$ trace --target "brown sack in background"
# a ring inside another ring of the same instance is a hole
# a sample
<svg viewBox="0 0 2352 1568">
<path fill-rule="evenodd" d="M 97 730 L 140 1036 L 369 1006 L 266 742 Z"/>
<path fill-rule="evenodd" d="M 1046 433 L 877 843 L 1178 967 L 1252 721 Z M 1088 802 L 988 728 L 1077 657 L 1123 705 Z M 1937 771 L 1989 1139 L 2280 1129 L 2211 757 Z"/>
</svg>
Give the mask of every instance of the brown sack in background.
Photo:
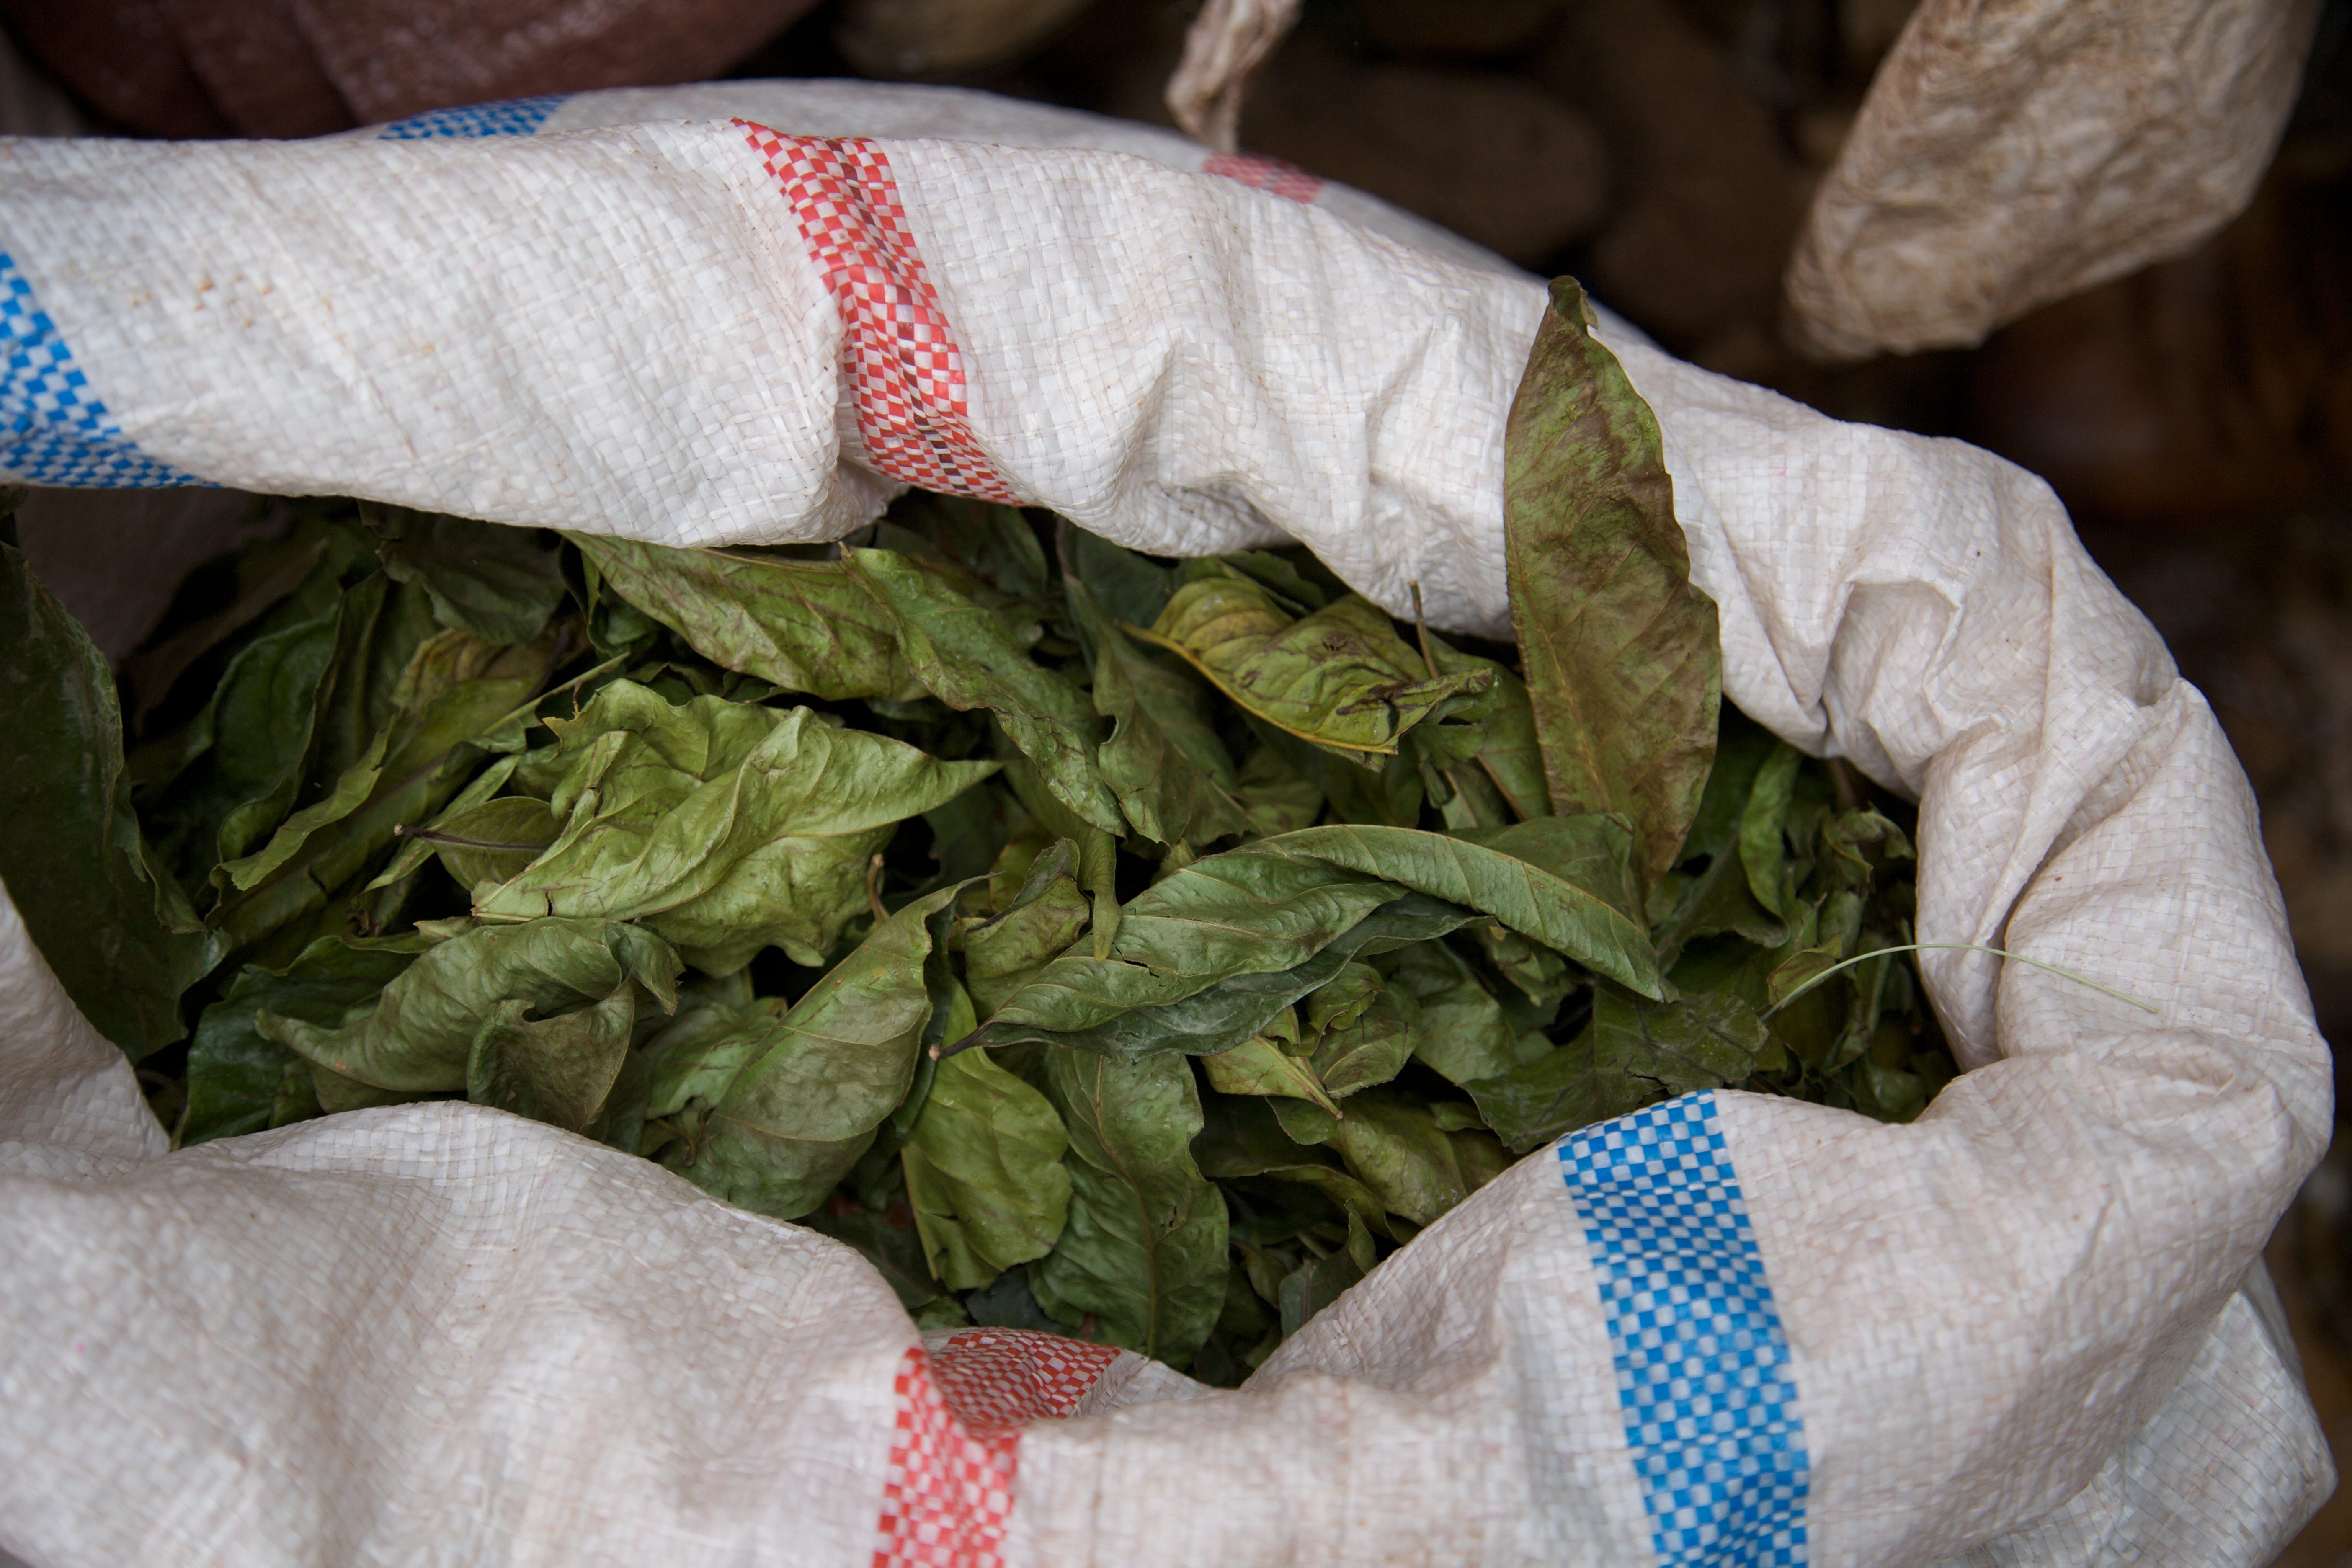
<svg viewBox="0 0 2352 1568">
<path fill-rule="evenodd" d="M 2318 13 L 2317 0 L 1926 0 L 1879 70 L 1853 132 L 1817 195 L 1786 274 L 1790 335 L 1809 353 L 1832 360 L 1979 343 L 1990 330 L 2032 310 L 2187 250 L 2243 210 L 2252 196 L 2292 107 Z"/>
<path fill-rule="evenodd" d="M 813 6 L 814 0 L 0 0 L 0 14 L 40 60 L 101 112 L 131 130 L 168 137 L 313 135 L 450 106 L 545 93 L 691 80 L 717 75 Z"/>
</svg>

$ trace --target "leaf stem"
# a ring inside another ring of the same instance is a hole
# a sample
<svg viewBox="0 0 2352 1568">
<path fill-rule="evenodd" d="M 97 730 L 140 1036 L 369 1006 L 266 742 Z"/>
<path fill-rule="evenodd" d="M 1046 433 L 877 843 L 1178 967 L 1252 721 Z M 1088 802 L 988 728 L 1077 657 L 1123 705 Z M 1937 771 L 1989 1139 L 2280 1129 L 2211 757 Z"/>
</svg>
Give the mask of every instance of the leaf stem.
<svg viewBox="0 0 2352 1568">
<path fill-rule="evenodd" d="M 1414 619 L 1419 647 L 1428 678 L 1437 679 L 1438 674 L 1431 648 L 1424 613 L 1423 595 L 1419 583 L 1415 580 L 1409 584 L 1414 613 Z"/>
<path fill-rule="evenodd" d="M 564 682 L 536 693 L 530 699 L 476 732 L 474 739 L 491 734 L 510 721 L 530 713 L 548 698 L 568 690 L 575 689 L 582 684 L 626 662 L 628 656 L 621 655 L 599 664 Z"/>
<path fill-rule="evenodd" d="M 552 847 L 549 844 L 489 841 L 444 833 L 426 828 L 396 824 L 393 827 L 394 837 L 411 838 L 432 844 L 484 850 L 541 853 Z"/>
<path fill-rule="evenodd" d="M 1799 985 L 1760 1016 L 1767 1021 L 1799 997 L 1843 970 L 1888 954 L 1931 950 L 1966 951 L 1985 953 L 2021 963 L 2065 978 L 2160 1016 L 2163 1009 L 2128 993 L 2104 984 L 2063 968 L 1992 946 L 1960 942 L 1915 942 L 1874 949 L 1831 966 Z"/>
</svg>

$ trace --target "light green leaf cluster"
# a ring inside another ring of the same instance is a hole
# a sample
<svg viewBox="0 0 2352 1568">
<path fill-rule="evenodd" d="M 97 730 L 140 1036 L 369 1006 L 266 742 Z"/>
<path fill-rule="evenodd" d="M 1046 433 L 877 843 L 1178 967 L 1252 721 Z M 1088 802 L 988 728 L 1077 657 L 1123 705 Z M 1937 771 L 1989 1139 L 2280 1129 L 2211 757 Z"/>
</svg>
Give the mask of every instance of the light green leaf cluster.
<svg viewBox="0 0 2352 1568">
<path fill-rule="evenodd" d="M 889 738 L 826 723 L 816 711 L 697 698 L 679 707 L 630 680 L 614 680 L 573 720 L 551 720 L 556 744 L 525 758 L 516 776 L 522 788 L 547 790 L 543 817 L 522 822 L 525 832 L 555 831 L 544 851 L 501 883 L 475 887 L 475 912 L 485 921 L 529 921 L 553 915 L 638 921 L 676 944 L 698 969 L 730 973 L 772 944 L 808 967 L 821 966 L 852 919 L 865 909 L 867 863 L 902 821 L 941 805 L 997 769 L 992 762 L 946 763 Z M 450 835 L 479 843 L 468 823 L 451 826 Z"/>
</svg>

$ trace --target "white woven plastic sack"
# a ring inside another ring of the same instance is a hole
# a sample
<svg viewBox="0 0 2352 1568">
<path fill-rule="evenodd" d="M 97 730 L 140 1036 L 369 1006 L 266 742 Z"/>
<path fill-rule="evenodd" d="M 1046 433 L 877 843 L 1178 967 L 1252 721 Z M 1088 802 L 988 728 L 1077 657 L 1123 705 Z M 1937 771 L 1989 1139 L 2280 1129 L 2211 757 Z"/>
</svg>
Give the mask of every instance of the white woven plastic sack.
<svg viewBox="0 0 2352 1568">
<path fill-rule="evenodd" d="M 2334 1482 L 2258 1251 L 2330 1126 L 2330 1081 L 2242 778 L 2206 705 L 2079 546 L 2042 484 L 1968 447 L 1836 423 L 1604 331 L 1657 414 L 1697 580 L 1721 605 L 1727 695 L 1790 739 L 1921 798 L 1921 937 L 2001 943 L 2148 999 L 2158 1017 L 2031 967 L 1938 952 L 1925 969 L 1966 1073 L 1908 1127 L 1736 1091 L 1690 1096 L 1576 1135 L 1517 1164 L 1315 1320 L 1237 1393 L 1076 1342 L 983 1330 L 925 1346 L 881 1279 L 846 1247 L 720 1205 L 655 1165 L 497 1110 L 446 1102 L 359 1112 L 170 1154 L 121 1058 L 81 1021 L 0 902 L 0 1546 L 40 1568 L 99 1564 L 2263 1564 Z M 363 137 L 297 144 L 0 143 L 0 308 L 15 347 L 0 374 L 0 465 L 40 484 L 180 482 L 337 493 L 677 542 L 828 538 L 858 524 L 899 480 L 1045 504 L 1129 545 L 1192 552 L 1290 535 L 1393 610 L 1418 580 L 1440 626 L 1503 629 L 1502 426 L 1546 300 L 1539 285 L 1276 170 L 1203 175 L 1201 151 L 1154 133 L 954 93 L 742 83 L 472 110 Z"/>
</svg>

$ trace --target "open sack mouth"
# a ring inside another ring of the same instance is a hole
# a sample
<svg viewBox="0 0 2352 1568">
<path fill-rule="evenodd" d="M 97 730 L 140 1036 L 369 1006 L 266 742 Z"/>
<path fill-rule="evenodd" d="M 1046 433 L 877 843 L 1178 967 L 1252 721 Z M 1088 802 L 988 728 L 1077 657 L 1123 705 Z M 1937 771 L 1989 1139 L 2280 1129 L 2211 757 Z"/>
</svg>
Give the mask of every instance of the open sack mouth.
<svg viewBox="0 0 2352 1568">
<path fill-rule="evenodd" d="M 2209 716 L 2028 478 L 1969 449 L 1834 424 L 1595 327 L 1580 296 L 1410 250 L 1290 190 L 1074 149 L 790 134 L 751 117 L 566 129 L 553 103 L 425 142 L 194 150 L 175 167 L 202 211 L 341 174 L 383 194 L 310 221 L 384 227 L 457 212 L 391 300 L 372 270 L 272 275 L 200 236 L 169 269 L 221 280 L 267 331 L 178 309 L 126 319 L 62 261 L 145 223 L 143 174 L 103 148 L 43 153 L 77 206 L 0 188 L 24 325 L 58 385 L 5 459 L 21 476 L 392 496 L 272 502 L 270 536 L 205 566 L 121 681 L 14 550 L 2 551 L 0 731 L 27 737 L 0 850 L 16 940 L 5 977 L 48 1078 L 0 1148 L 12 1246 L 152 1307 L 96 1370 L 61 1350 L 26 1375 L 7 1447 L 96 1385 L 205 1387 L 157 1418 L 205 1453 L 232 1412 L 280 1497 L 322 1485 L 508 1546 L 541 1528 L 433 1490 L 456 1472 L 593 1541 L 824 1539 L 847 1557 L 1139 1561 L 1352 1560 L 1360 1523 L 1277 1500 L 1376 1487 L 1386 1543 L 1528 1531 L 1665 1561 L 1936 1560 L 1990 1539 L 2144 1521 L 2139 1491 L 2092 1480 L 2143 1461 L 2187 1487 L 2222 1447 L 2267 1455 L 2279 1519 L 2317 1483 L 2308 1419 L 2251 1417 L 2217 1390 L 2293 1387 L 2248 1264 L 2325 1122 L 2326 1084 L 2239 778 Z M 371 1436 L 322 1483 L 270 1434 L 327 1410 L 366 1426 L 412 1397 L 446 1415 Z M 334 378 L 349 321 L 379 325 L 380 405 L 297 416 Z M 0 1287 L 29 1344 L 95 1342 L 38 1282 Z M 618 240 L 523 196 L 588 188 L 630 216 Z M 1207 1483 L 1243 1500 L 1154 1544 L 1136 1535 Z M 1904 1480 L 1981 1450 L 2017 1495 Z M 224 415 L 194 389 L 268 361 L 249 404 Z M 507 363 L 526 341 L 572 361 L 521 394 Z M 370 1324 L 398 1353 L 335 1358 Z M 613 1465 L 609 1508 L 567 1489 Z M 639 242 L 682 212 L 663 266 Z"/>
<path fill-rule="evenodd" d="M 90 1016 L 124 1034 L 181 1148 L 348 1110 L 457 1095 L 654 1159 L 730 1203 L 819 1228 L 863 1251 L 923 1326 L 1045 1329 L 1126 1347 L 1231 1386 L 1380 1261 L 1533 1149 L 1673 1095 L 1737 1084 L 1906 1121 L 1956 1071 L 1912 967 L 1910 808 L 1839 763 L 1813 761 L 1726 710 L 1713 604 L 1691 587 L 1653 419 L 1582 324 L 1571 285 L 1521 388 L 1507 540 L 1520 648 L 1477 650 L 1381 610 L 1299 549 L 1169 561 L 1129 551 L 1045 513 L 914 491 L 845 546 L 695 551 L 525 531 L 353 502 L 299 502 L 281 532 L 210 565 L 133 668 L 140 732 L 125 755 L 89 645 L 28 580 L 19 665 L 41 669 L 27 733 L 90 724 L 58 752 L 73 771 L 100 758 L 102 790 L 57 790 L 23 818 L 18 906 Z M 78 960 L 67 931 L 112 887 L 137 894 L 107 918 L 167 963 L 144 974 Z M 87 853 L 126 797 L 138 823 L 111 862 Z"/>
</svg>

